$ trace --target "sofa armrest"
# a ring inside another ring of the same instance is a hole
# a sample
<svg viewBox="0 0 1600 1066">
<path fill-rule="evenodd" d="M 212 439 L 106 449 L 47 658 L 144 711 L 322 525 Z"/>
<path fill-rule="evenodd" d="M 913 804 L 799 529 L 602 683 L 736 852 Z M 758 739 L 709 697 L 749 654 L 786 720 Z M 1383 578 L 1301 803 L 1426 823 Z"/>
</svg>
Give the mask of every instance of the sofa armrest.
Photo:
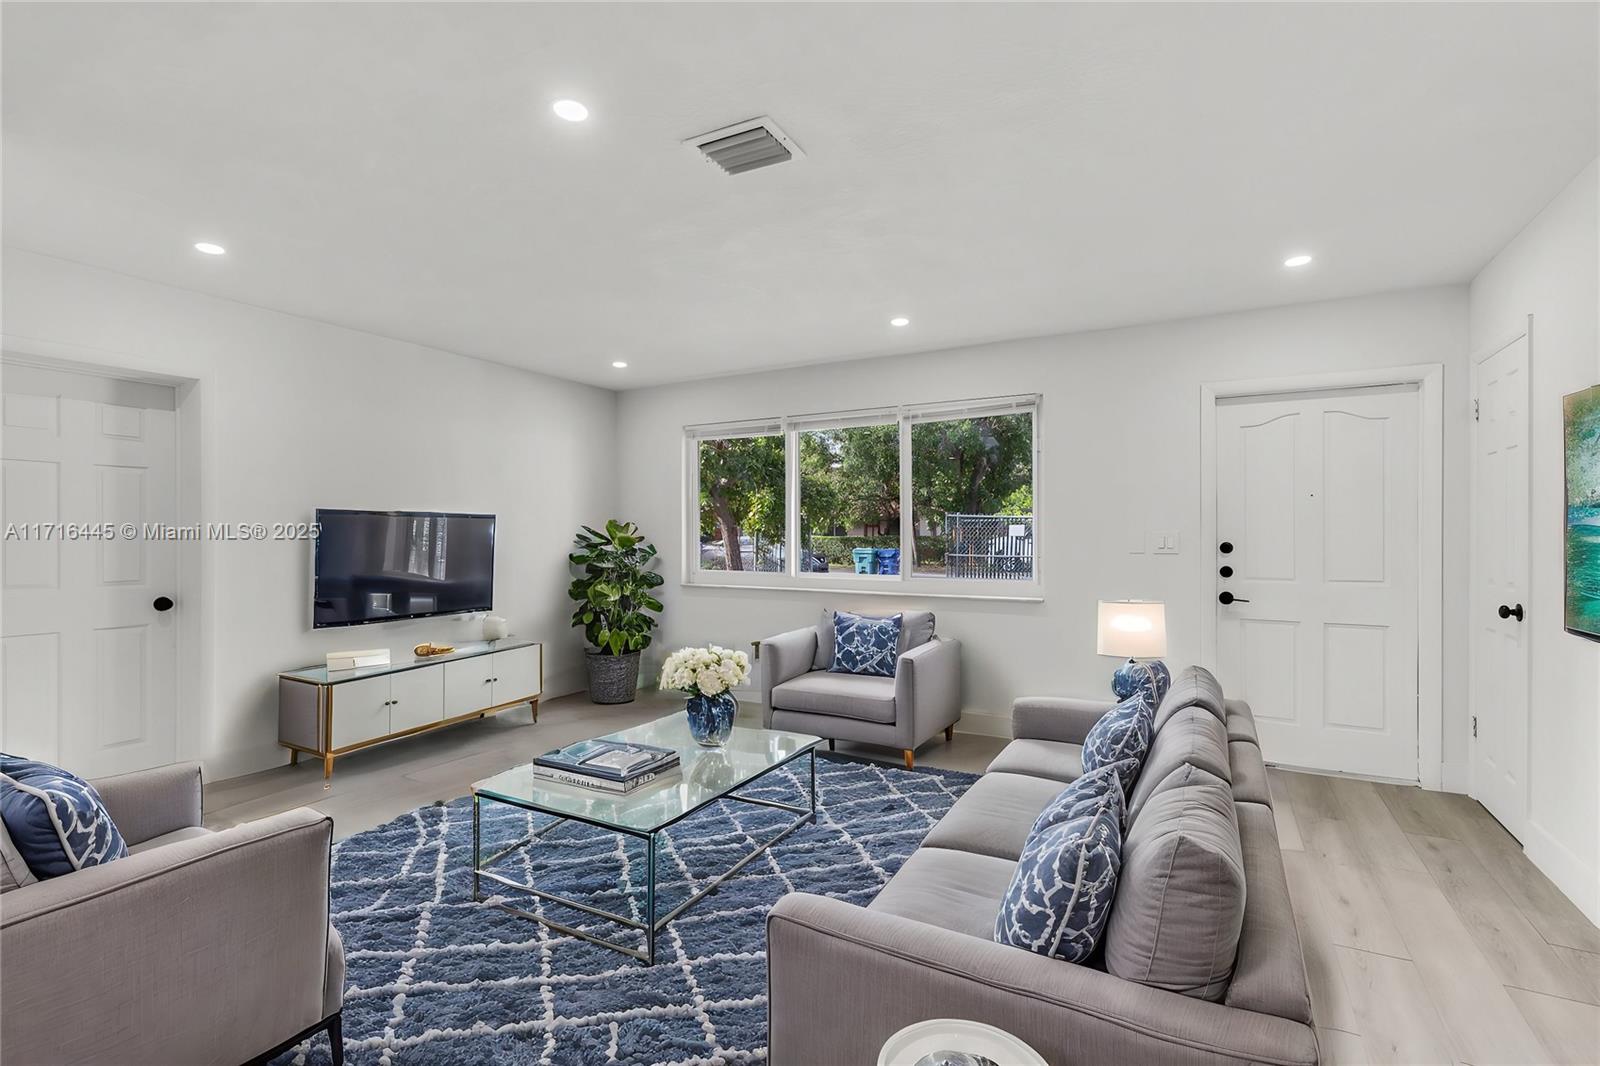
<svg viewBox="0 0 1600 1066">
<path fill-rule="evenodd" d="M 202 780 L 200 763 L 190 762 L 169 765 L 91 781 L 127 844 L 131 846 L 183 828 L 200 826 L 202 822 Z"/>
<path fill-rule="evenodd" d="M 806 893 L 792 893 L 781 898 L 768 917 L 769 1003 L 769 1055 L 774 1066 L 874 1062 L 883 1042 L 902 1027 L 932 1017 L 964 1018 L 995 1025 L 1027 1042 L 1054 1066 L 1132 1062 L 1151 1064 L 1248 1062 L 1303 1066 L 1318 1062 L 1315 1033 L 1308 1025 L 1139 985 L 1087 966 L 1071 964 L 962 933 Z M 818 1025 L 817 1019 L 850 1019 L 850 1024 Z"/>
<path fill-rule="evenodd" d="M 1101 716 L 1115 705 L 1114 701 L 1091 700 L 1066 697 L 1020 697 L 1014 701 L 1012 714 L 1013 736 L 1018 739 L 1037 739 L 1082 744 L 1088 731 Z"/>
<path fill-rule="evenodd" d="M 763 718 L 764 725 L 770 728 L 772 717 L 772 691 L 776 686 L 810 671 L 815 658 L 818 635 L 816 626 L 786 632 L 761 641 Z"/>
<path fill-rule="evenodd" d="M 0 1035 L 0 1057 L 9 1062 L 239 1062 L 251 1059 L 327 1017 L 330 962 L 329 873 L 332 821 L 319 812 L 304 808 L 168 845 L 7 892 L 0 918 L 0 999 L 5 1002 L 6 1024 Z"/>
<path fill-rule="evenodd" d="M 896 669 L 895 694 L 897 723 L 906 728 L 903 737 L 907 746 L 914 746 L 959 720 L 962 704 L 961 642 L 936 637 L 898 656 Z"/>
</svg>

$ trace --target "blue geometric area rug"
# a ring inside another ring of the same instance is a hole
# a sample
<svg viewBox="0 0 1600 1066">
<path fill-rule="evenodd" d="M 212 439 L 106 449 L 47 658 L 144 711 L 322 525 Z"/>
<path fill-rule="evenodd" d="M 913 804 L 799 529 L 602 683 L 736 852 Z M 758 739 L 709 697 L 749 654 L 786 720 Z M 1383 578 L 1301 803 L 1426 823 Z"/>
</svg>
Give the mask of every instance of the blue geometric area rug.
<svg viewBox="0 0 1600 1066">
<path fill-rule="evenodd" d="M 659 933 L 654 967 L 471 899 L 471 799 L 426 807 L 335 845 L 332 872 L 333 921 L 343 940 L 348 967 L 343 1018 L 346 1060 L 354 1066 L 405 1066 L 748 1063 L 766 1060 L 766 914 L 781 895 L 800 890 L 866 905 L 977 776 L 953 771 L 907 770 L 883 764 L 818 755 L 818 817 L 755 860 Z M 568 822 L 493 867 L 504 875 L 616 913 L 644 914 L 644 841 Z M 657 847 L 658 914 L 663 914 L 795 817 L 774 808 L 723 801 L 672 827 Z M 568 925 L 643 948 L 643 934 L 484 881 L 482 890 Z M 548 820 L 498 803 L 483 803 L 482 853 L 517 840 Z M 803 759 L 740 793 L 803 805 L 808 766 Z M 281 1055 L 273 1066 L 326 1066 L 330 1059 L 325 1035 Z"/>
</svg>

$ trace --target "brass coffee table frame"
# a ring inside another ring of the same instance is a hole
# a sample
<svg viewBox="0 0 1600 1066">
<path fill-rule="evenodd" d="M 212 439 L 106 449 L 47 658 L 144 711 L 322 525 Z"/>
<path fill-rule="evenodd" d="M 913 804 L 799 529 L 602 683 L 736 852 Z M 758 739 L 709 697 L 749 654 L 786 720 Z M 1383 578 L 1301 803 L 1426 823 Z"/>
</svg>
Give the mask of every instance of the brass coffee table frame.
<svg viewBox="0 0 1600 1066">
<path fill-rule="evenodd" d="M 800 828 L 814 821 L 816 812 L 816 749 L 820 740 L 727 791 L 649 831 L 626 828 L 569 814 L 546 810 L 533 800 L 514 801 L 501 795 L 473 792 L 473 839 L 472 898 L 563 933 L 609 948 L 654 966 L 656 936 L 663 928 L 762 854 Z M 502 876 L 489 868 L 522 848 L 529 847 L 551 830 L 569 820 L 646 841 L 647 867 L 644 920 L 621 915 Z M 656 916 L 656 836 L 723 799 L 783 810 L 800 816 L 664 915 Z M 644 950 L 590 933 L 503 901 L 483 896 L 481 879 L 643 932 L 646 940 Z M 526 836 L 483 859 L 481 848 L 481 804 L 487 800 L 555 818 Z M 809 762 L 809 807 L 735 794 L 738 790 L 757 783 L 770 774 L 785 768 L 804 756 Z"/>
</svg>

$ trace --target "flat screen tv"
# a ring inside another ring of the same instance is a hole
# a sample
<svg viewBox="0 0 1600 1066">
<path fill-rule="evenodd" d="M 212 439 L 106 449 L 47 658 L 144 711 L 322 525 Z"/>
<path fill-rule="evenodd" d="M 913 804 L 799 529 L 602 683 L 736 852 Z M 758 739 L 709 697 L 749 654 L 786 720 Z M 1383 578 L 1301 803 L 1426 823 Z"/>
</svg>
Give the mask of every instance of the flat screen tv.
<svg viewBox="0 0 1600 1066">
<path fill-rule="evenodd" d="M 1565 527 L 1565 630 L 1574 634 L 1600 641 L 1600 384 L 1564 397 Z"/>
<path fill-rule="evenodd" d="M 488 610 L 492 608 L 495 516 L 486 514 L 318 509 L 314 573 L 313 628 L 346 626 Z"/>
</svg>

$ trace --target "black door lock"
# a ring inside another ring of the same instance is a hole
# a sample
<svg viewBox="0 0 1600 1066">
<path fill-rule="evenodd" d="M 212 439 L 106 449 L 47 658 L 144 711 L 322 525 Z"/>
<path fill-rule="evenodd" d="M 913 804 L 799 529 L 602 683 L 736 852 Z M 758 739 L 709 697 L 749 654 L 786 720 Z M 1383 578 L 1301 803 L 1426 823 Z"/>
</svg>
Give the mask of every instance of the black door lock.
<svg viewBox="0 0 1600 1066">
<path fill-rule="evenodd" d="M 1524 619 L 1524 608 L 1520 603 L 1512 607 L 1503 604 L 1498 607 L 1498 616 L 1502 619 L 1513 617 L 1520 622 Z"/>
<path fill-rule="evenodd" d="M 1231 554 L 1234 549 L 1234 544 L 1230 541 L 1222 541 L 1218 547 L 1218 551 L 1222 554 Z"/>
<path fill-rule="evenodd" d="M 174 605 L 174 601 L 170 598 L 166 596 L 158 596 L 152 603 L 152 607 L 159 612 L 164 612 L 170 610 Z"/>
</svg>

